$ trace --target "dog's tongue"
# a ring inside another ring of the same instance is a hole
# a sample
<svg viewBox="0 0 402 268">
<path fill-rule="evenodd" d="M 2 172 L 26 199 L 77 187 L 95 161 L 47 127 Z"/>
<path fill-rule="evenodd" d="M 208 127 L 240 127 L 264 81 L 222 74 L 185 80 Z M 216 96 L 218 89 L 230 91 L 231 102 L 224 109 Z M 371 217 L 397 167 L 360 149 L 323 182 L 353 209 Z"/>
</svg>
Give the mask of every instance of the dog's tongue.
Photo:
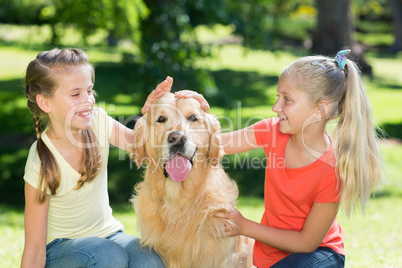
<svg viewBox="0 0 402 268">
<path fill-rule="evenodd" d="M 188 159 L 178 154 L 175 156 L 170 160 L 166 163 L 165 168 L 166 172 L 168 173 L 172 180 L 176 181 L 177 182 L 182 181 L 186 178 L 192 167 L 192 165 Z"/>
</svg>

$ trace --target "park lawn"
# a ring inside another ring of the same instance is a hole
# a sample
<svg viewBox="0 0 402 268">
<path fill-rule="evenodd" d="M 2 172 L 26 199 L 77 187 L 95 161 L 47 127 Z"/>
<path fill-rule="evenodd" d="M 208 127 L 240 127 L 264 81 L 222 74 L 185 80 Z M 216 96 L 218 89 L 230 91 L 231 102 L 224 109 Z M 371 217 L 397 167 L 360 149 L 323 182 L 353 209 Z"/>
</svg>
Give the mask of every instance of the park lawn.
<svg viewBox="0 0 402 268">
<path fill-rule="evenodd" d="M 344 230 L 345 238 L 345 247 L 347 255 L 347 267 L 401 267 L 402 263 L 402 257 L 400 253 L 402 249 L 400 223 L 400 216 L 402 213 L 402 199 L 399 197 L 380 197 L 371 200 L 365 215 L 353 215 L 349 220 L 342 214 L 337 218 Z M 4 242 L 0 244 L 0 262 L 3 267 L 19 267 L 24 243 L 23 212 L 4 206 L 0 206 L 1 215 L 0 218 L 0 234 L 7 243 Z M 248 198 L 242 197 L 237 206 L 244 216 L 258 222 L 260 219 L 264 208 L 262 199 Z M 136 226 L 135 212 L 128 205 L 124 206 L 121 205 L 114 209 L 114 216 L 124 224 L 127 233 L 139 236 Z"/>
<path fill-rule="evenodd" d="M 341 212 L 338 217 L 338 221 L 343 228 L 345 239 L 345 248 L 347 256 L 347 267 L 402 267 L 402 232 L 400 226 L 400 215 L 402 215 L 402 166 L 398 163 L 402 157 L 402 145 L 394 146 L 383 142 L 382 151 L 386 160 L 388 180 L 369 202 L 365 215 L 358 213 L 348 218 Z M 23 210 L 0 205 L 0 235 L 6 243 L 0 243 L 0 259 L 1 267 L 19 267 L 24 243 L 24 229 Z M 240 196 L 237 207 L 244 216 L 255 221 L 260 221 L 264 208 L 263 200 L 258 198 Z M 112 206 L 115 217 L 122 222 L 128 234 L 139 236 L 139 232 L 136 227 L 136 215 L 129 204 Z"/>
</svg>

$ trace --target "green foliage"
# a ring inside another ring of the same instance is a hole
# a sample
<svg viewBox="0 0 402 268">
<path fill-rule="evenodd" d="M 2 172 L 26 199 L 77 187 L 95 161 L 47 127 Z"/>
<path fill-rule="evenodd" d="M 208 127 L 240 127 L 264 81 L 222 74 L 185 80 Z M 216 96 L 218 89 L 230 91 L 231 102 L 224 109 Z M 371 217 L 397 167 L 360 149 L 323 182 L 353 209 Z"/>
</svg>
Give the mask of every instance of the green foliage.
<svg viewBox="0 0 402 268">
<path fill-rule="evenodd" d="M 82 39 L 85 45 L 88 38 L 101 28 L 108 32 L 108 41 L 115 46 L 117 39 L 126 38 L 138 42 L 141 37 L 138 30 L 139 24 L 139 20 L 148 15 L 148 10 L 142 0 L 131 0 L 129 1 L 121 0 L 22 0 L 0 0 L 0 22 L 6 23 L 27 24 L 33 24 L 38 25 L 49 24 L 52 31 L 52 36 L 49 42 L 53 45 L 60 45 L 60 37 L 65 34 L 65 29 L 72 26 L 80 32 Z"/>
<path fill-rule="evenodd" d="M 51 0 L 51 3 L 42 9 L 40 18 L 51 25 L 53 34 L 52 43 L 59 44 L 59 37 L 62 33 L 62 29 L 69 25 L 76 27 L 81 34 L 82 38 L 85 44 L 88 36 L 93 35 L 97 29 L 105 29 L 109 34 L 110 41 L 115 44 L 112 40 L 114 38 L 128 37 L 133 40 L 139 40 L 138 29 L 138 25 L 140 18 L 146 16 L 148 11 L 141 0 L 130 1 L 94 0 Z"/>
<path fill-rule="evenodd" d="M 168 75 L 175 77 L 180 77 L 179 83 L 175 83 L 175 87 L 184 88 L 196 88 L 208 96 L 216 94 L 216 90 L 214 82 L 212 78 L 205 69 L 193 67 L 193 64 L 196 58 L 208 55 L 208 50 L 201 46 L 198 42 L 194 34 L 194 30 L 190 23 L 190 19 L 185 8 L 185 1 L 170 0 L 172 1 L 158 0 L 160 1 L 144 1 L 151 12 L 148 16 L 141 21 L 140 30 L 142 36 L 140 44 L 140 54 L 137 58 L 130 55 L 126 55 L 125 60 L 128 68 L 132 67 L 133 73 L 133 77 L 135 81 L 142 81 L 141 87 L 144 88 L 144 96 L 148 94 L 154 88 L 157 81 L 160 81 Z"/>
<path fill-rule="evenodd" d="M 0 160 L 0 174 L 1 178 L 0 183 L 0 193 L 1 199 L 0 203 L 4 203 L 13 205 L 17 207 L 21 207 L 24 203 L 24 194 L 23 181 L 24 169 L 28 151 L 27 149 L 17 149 L 10 147 L 4 147 L 4 144 L 1 151 Z M 14 139 L 10 139 L 10 143 L 13 142 Z M 3 141 L 4 143 L 4 136 Z"/>
<path fill-rule="evenodd" d="M 39 18 L 42 9 L 48 4 L 49 4 L 49 0 L 0 0 L 0 23 L 28 24 L 42 24 L 42 22 Z"/>
<path fill-rule="evenodd" d="M 230 102 L 230 95 L 217 94 L 217 90 L 214 79 L 202 65 L 193 63 L 197 60 L 210 54 L 209 47 L 205 45 L 201 46 L 195 34 L 194 27 L 198 25 L 209 25 L 217 23 L 233 26 L 233 33 L 242 36 L 243 45 L 254 48 L 271 48 L 278 47 L 278 44 L 274 44 L 276 39 L 284 29 L 288 30 L 286 35 L 291 36 L 295 33 L 306 34 L 301 28 L 313 27 L 310 21 L 307 26 L 302 26 L 290 31 L 300 25 L 299 18 L 308 14 L 306 6 L 300 6 L 300 4 L 307 4 L 312 1 L 303 1 L 295 5 L 293 1 L 265 0 L 239 1 L 231 1 L 225 0 L 221 1 L 203 0 L 192 1 L 176 0 L 160 1 L 144 1 L 150 11 L 149 15 L 141 21 L 140 31 L 142 35 L 140 46 L 140 56 L 127 53 L 122 57 L 127 67 L 131 69 L 133 80 L 142 82 L 140 87 L 144 88 L 143 97 L 154 88 L 155 81 L 159 81 L 167 75 L 181 78 L 180 83 L 175 83 L 175 87 L 196 89 L 208 97 L 213 102 L 226 103 L 229 107 L 234 104 Z M 285 17 L 295 10 L 294 20 L 291 25 L 282 22 Z"/>
<path fill-rule="evenodd" d="M 391 9 L 388 0 L 355 0 L 351 2 L 351 7 L 353 12 L 357 18 L 360 18 L 373 21 L 374 20 L 382 20 L 382 21 L 386 20 L 391 21 Z"/>
<path fill-rule="evenodd" d="M 311 5 L 313 1 L 309 0 L 300 1 L 266 0 L 233 1 L 227 0 L 217 1 L 209 0 L 198 0 L 187 4 L 187 9 L 190 16 L 190 23 L 195 26 L 198 25 L 210 25 L 214 24 L 233 25 L 235 29 L 234 33 L 242 37 L 243 41 L 243 45 L 253 48 L 274 49 L 279 47 L 279 39 L 284 36 L 282 29 L 292 31 L 292 27 L 284 27 L 283 22 L 285 18 L 289 21 L 289 16 L 293 17 L 290 19 L 300 22 L 297 16 L 293 16 L 297 12 L 306 14 L 306 6 Z M 292 33 L 300 33 L 299 29 L 295 29 Z M 298 26 L 295 22 L 293 26 Z"/>
</svg>

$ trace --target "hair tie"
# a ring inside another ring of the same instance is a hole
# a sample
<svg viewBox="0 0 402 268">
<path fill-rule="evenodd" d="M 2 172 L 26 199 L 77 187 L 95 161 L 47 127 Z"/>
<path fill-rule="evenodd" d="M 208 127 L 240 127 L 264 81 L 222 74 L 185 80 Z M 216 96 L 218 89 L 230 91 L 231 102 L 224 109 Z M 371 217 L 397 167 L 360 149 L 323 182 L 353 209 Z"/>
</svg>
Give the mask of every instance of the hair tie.
<svg viewBox="0 0 402 268">
<path fill-rule="evenodd" d="M 322 69 L 326 69 L 325 65 L 320 63 L 318 63 L 320 62 L 316 60 L 312 62 L 311 61 L 311 65 L 316 66 L 318 66 Z"/>
<path fill-rule="evenodd" d="M 349 50 L 343 50 L 339 51 L 334 59 L 338 65 L 341 69 L 345 70 L 346 59 L 346 55 L 350 53 L 352 51 L 348 49 Z"/>
</svg>

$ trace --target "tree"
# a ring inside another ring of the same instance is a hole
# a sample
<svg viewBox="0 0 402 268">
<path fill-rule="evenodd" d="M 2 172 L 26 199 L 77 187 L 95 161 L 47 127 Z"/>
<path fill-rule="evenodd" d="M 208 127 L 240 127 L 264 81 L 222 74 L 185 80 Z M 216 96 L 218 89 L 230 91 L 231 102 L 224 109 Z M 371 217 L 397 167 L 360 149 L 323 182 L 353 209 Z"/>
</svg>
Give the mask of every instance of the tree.
<svg viewBox="0 0 402 268">
<path fill-rule="evenodd" d="M 262 49 L 274 49 L 277 45 L 277 41 L 282 34 L 279 27 L 281 19 L 288 16 L 291 11 L 295 9 L 298 5 L 303 4 L 306 0 L 295 1 L 287 0 L 240 0 L 236 1 L 228 0 L 198 0 L 193 7 L 189 2 L 186 6 L 190 7 L 191 21 L 200 24 L 212 24 L 217 23 L 225 25 L 235 25 L 234 34 L 241 36 L 243 41 L 243 46 Z M 203 5 L 198 5 L 201 1 Z"/>
<path fill-rule="evenodd" d="M 402 50 L 402 0 L 390 0 L 390 3 L 392 8 L 393 16 L 395 41 L 391 48 L 391 50 L 395 52 L 400 51 Z"/>
<path fill-rule="evenodd" d="M 41 21 L 37 18 L 39 18 L 40 10 L 47 4 L 45 0 L 0 0 L 0 23 L 26 24 L 41 24 Z"/>
<path fill-rule="evenodd" d="M 350 0 L 316 0 L 316 6 L 318 11 L 316 28 L 314 36 L 312 50 L 314 54 L 331 55 L 335 55 L 339 50 L 347 48 L 352 50 L 351 55 L 360 66 L 363 72 L 372 76 L 372 67 L 367 62 L 364 57 L 364 52 L 362 47 L 353 37 L 354 29 L 352 21 L 352 15 L 350 11 Z"/>
<path fill-rule="evenodd" d="M 205 48 L 200 45 L 197 41 L 193 27 L 190 22 L 190 18 L 187 12 L 186 5 L 187 1 L 179 0 L 146 0 L 145 3 L 150 12 L 149 16 L 142 18 L 139 29 L 141 33 L 140 50 L 140 56 L 134 60 L 135 64 L 133 72 L 134 76 L 139 74 L 144 84 L 139 86 L 144 89 L 144 97 L 153 89 L 156 83 L 168 75 L 178 78 L 175 83 L 175 87 L 184 88 L 188 88 L 199 91 L 210 96 L 216 94 L 216 89 L 214 81 L 211 75 L 207 71 L 202 68 L 194 66 L 195 59 L 208 54 Z"/>
<path fill-rule="evenodd" d="M 132 0 L 128 1 L 122 0 L 48 0 L 48 4 L 42 8 L 40 15 L 41 20 L 45 23 L 50 24 L 52 31 L 52 38 L 51 42 L 54 44 L 59 44 L 59 37 L 65 26 L 74 26 L 81 34 L 84 43 L 86 43 L 87 37 L 94 33 L 97 29 L 104 29 L 108 31 L 110 36 L 117 38 L 128 37 L 133 40 L 139 40 L 139 20 L 147 15 L 148 11 L 145 6 L 142 0 Z"/>
</svg>

